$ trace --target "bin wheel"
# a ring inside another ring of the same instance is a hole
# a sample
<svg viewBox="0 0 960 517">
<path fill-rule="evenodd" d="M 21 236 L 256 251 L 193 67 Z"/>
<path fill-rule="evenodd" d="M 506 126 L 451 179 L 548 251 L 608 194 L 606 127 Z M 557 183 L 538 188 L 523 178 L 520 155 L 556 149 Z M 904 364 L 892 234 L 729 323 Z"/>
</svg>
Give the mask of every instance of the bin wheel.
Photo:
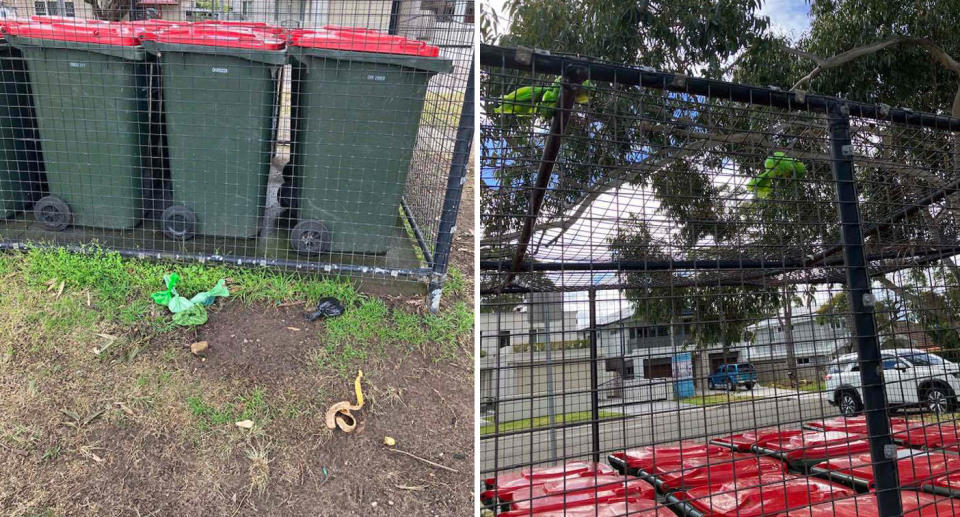
<svg viewBox="0 0 960 517">
<path fill-rule="evenodd" d="M 34 206 L 34 215 L 35 219 L 48 229 L 55 231 L 61 231 L 67 228 L 71 224 L 72 218 L 72 213 L 65 201 L 58 197 L 54 196 L 45 196 L 38 200 Z"/>
<path fill-rule="evenodd" d="M 332 238 L 330 232 L 322 222 L 314 220 L 305 220 L 298 223 L 291 231 L 290 239 L 293 249 L 299 253 L 308 255 L 324 253 L 330 251 L 332 243 Z"/>
<path fill-rule="evenodd" d="M 179 240 L 189 240 L 195 236 L 196 222 L 196 215 L 191 209 L 183 205 L 173 205 L 165 209 L 161 217 L 161 221 L 163 232 L 168 238 Z"/>
</svg>

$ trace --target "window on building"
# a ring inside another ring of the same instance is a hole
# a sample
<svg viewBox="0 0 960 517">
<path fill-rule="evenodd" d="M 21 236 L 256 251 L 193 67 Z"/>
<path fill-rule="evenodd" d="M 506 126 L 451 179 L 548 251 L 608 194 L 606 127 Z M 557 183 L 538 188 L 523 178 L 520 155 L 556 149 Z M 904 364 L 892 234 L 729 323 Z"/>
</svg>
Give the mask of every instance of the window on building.
<svg viewBox="0 0 960 517">
<path fill-rule="evenodd" d="M 811 364 L 812 360 L 812 358 L 808 357 L 801 357 L 796 359 L 797 365 L 807 365 Z"/>
<path fill-rule="evenodd" d="M 669 327 L 667 326 L 658 326 L 657 328 L 656 326 L 657 336 L 662 337 L 669 336 Z"/>
<path fill-rule="evenodd" d="M 509 331 L 500 331 L 498 334 L 498 348 L 502 348 L 510 346 L 511 342 L 511 336 Z"/>
<path fill-rule="evenodd" d="M 475 24 L 475 9 L 474 2 L 468 2 L 466 5 L 464 15 L 464 24 Z"/>
<path fill-rule="evenodd" d="M 635 339 L 637 336 L 636 337 L 637 329 L 635 328 L 630 328 L 629 331 L 629 338 L 631 339 Z"/>
<path fill-rule="evenodd" d="M 650 379 L 659 378 L 667 378 L 672 377 L 672 359 L 668 357 L 663 358 L 658 358 L 646 359 L 643 364 L 644 378 Z"/>
<path fill-rule="evenodd" d="M 63 2 L 63 13 L 60 12 L 60 6 L 58 1 L 49 1 L 45 2 L 41 1 L 36 1 L 34 5 L 36 15 L 62 16 L 69 17 L 75 17 L 76 14 L 74 2 Z"/>
</svg>

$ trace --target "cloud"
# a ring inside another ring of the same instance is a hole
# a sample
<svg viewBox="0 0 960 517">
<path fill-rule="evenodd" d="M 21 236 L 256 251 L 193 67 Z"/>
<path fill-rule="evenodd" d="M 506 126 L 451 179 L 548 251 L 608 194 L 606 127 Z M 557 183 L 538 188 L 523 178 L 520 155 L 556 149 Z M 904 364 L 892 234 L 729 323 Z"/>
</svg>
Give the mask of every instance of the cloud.
<svg viewBox="0 0 960 517">
<path fill-rule="evenodd" d="M 772 28 L 774 32 L 796 38 L 809 29 L 811 20 L 809 14 L 809 6 L 805 0 L 767 0 L 761 8 L 759 13 L 770 18 Z"/>
</svg>

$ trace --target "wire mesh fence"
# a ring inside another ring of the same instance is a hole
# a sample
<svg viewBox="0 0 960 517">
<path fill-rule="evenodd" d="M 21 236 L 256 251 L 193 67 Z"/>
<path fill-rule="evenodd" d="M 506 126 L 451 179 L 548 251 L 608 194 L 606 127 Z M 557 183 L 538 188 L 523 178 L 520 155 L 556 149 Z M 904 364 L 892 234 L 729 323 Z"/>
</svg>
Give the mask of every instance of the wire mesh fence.
<svg viewBox="0 0 960 517">
<path fill-rule="evenodd" d="M 481 177 L 480 442 L 481 502 L 497 515 L 806 515 L 954 515 L 960 513 L 960 466 L 958 333 L 957 204 L 960 120 L 822 96 L 701 79 L 544 52 L 483 45 L 481 49 Z"/>
<path fill-rule="evenodd" d="M 471 138 L 472 121 L 464 114 L 473 52 L 473 2 L 468 0 L 336 0 L 297 2 L 259 1 L 233 2 L 39 2 L 13 5 L 2 24 L 3 112 L 5 170 L 0 192 L 4 207 L 0 238 L 4 246 L 59 245 L 81 250 L 94 246 L 134 255 L 270 265 L 364 276 L 395 277 L 442 282 Z"/>
</svg>

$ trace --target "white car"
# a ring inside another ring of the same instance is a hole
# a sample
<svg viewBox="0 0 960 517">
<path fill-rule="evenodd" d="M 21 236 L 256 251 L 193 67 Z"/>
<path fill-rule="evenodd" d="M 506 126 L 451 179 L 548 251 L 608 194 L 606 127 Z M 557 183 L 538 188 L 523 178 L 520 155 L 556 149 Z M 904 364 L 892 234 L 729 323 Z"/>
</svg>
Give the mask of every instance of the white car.
<svg viewBox="0 0 960 517">
<path fill-rule="evenodd" d="M 957 410 L 957 396 L 960 392 L 960 366 L 926 351 L 914 349 L 881 350 L 884 383 L 888 407 L 919 406 L 936 414 Z M 863 397 L 861 389 L 860 368 L 857 354 L 847 354 L 830 364 L 825 378 L 827 390 L 831 395 L 829 402 L 838 407 L 843 415 L 855 415 L 863 410 Z"/>
</svg>

